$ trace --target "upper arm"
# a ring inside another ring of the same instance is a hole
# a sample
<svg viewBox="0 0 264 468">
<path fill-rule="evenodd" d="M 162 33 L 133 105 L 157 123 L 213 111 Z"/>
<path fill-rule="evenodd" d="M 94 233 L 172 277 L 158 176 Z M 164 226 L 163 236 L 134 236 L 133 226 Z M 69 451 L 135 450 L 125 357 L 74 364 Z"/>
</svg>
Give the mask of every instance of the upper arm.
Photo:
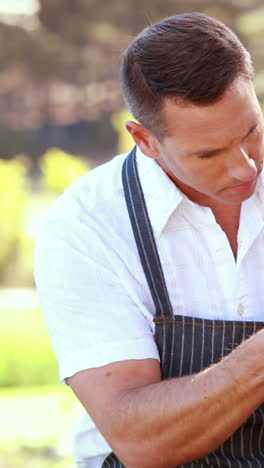
<svg viewBox="0 0 264 468">
<path fill-rule="evenodd" d="M 105 246 L 101 236 L 79 217 L 69 217 L 69 221 L 53 217 L 39 236 L 35 253 L 35 276 L 41 305 L 56 356 L 58 360 L 61 379 L 66 379 L 112 448 L 116 446 L 115 422 L 118 421 L 122 396 L 131 389 L 151 384 L 160 380 L 160 368 L 158 351 L 153 335 L 151 309 L 153 305 L 144 285 L 145 280 L 136 260 L 122 239 L 116 239 L 115 243 L 118 247 L 118 252 Z M 107 229 L 107 236 L 112 239 Z M 128 268 L 130 264 L 136 268 Z M 81 226 L 76 222 L 80 219 Z"/>
<path fill-rule="evenodd" d="M 156 383 L 161 380 L 160 367 L 159 361 L 155 359 L 146 359 L 142 360 L 131 360 L 112 363 L 102 367 L 81 371 L 68 378 L 67 382 L 70 386 L 93 420 L 100 431 L 106 439 L 111 447 L 118 450 L 118 429 L 120 414 L 120 408 L 119 404 L 124 394 L 130 390 Z"/>
<path fill-rule="evenodd" d="M 125 286 L 122 281 L 122 276 L 130 274 L 115 253 L 109 251 L 106 256 L 105 248 L 97 233 L 88 226 L 83 227 L 58 220 L 47 225 L 38 241 L 35 254 L 35 275 L 41 306 L 59 365 L 60 377 L 64 379 L 88 368 L 99 368 L 112 362 L 144 359 L 149 358 L 159 359 L 157 347 L 153 336 L 151 318 L 146 318 L 145 309 L 149 307 L 146 299 L 137 288 L 141 288 L 140 282 L 131 277 L 127 278 Z M 127 283 L 131 291 L 126 288 Z"/>
</svg>

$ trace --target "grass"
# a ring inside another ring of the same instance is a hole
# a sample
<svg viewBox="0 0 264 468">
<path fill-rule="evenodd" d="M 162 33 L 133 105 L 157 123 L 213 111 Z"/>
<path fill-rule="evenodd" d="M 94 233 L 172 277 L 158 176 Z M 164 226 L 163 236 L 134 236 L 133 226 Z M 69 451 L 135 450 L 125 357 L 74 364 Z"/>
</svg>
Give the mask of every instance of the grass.
<svg viewBox="0 0 264 468">
<path fill-rule="evenodd" d="M 0 440 L 6 443 L 30 444 L 36 446 L 44 444 L 61 445 L 67 438 L 72 425 L 77 421 L 79 415 L 82 410 L 80 405 L 70 389 L 62 384 L 57 386 L 5 389 L 0 391 L 0 405 L 1 421 L 6 423 L 0 425 Z"/>
<path fill-rule="evenodd" d="M 47 331 L 40 311 L 37 307 L 33 309 L 18 309 L 0 310 L 0 336 L 1 346 L 0 375 L 0 387 L 10 386 L 41 385 L 52 384 L 58 382 L 58 373 L 57 364 L 51 346 Z"/>
<path fill-rule="evenodd" d="M 70 389 L 64 385 L 58 383 L 58 372 L 57 365 L 41 313 L 37 307 L 28 309 L 0 309 L 0 335 L 1 349 L 0 372 L 0 412 L 1 416 L 0 433 L 0 468 L 69 468 L 75 466 L 71 457 L 72 447 L 72 432 L 82 410 L 80 405 Z"/>
<path fill-rule="evenodd" d="M 1 456 L 0 464 L 0 468 L 54 468 L 72 468 L 75 466 L 72 461 L 69 457 L 58 458 L 58 457 L 53 455 L 47 450 L 37 451 L 30 449 L 26 448 L 22 448 L 14 452 L 9 450 L 5 447 L 0 446 Z"/>
<path fill-rule="evenodd" d="M 0 393 L 0 412 L 1 416 L 0 435 L 0 449 L 1 455 L 0 468 L 12 468 L 16 467 L 23 468 L 66 468 L 74 466 L 71 456 L 72 446 L 72 432 L 82 410 L 79 404 L 69 388 L 62 385 L 55 386 L 2 389 Z"/>
</svg>

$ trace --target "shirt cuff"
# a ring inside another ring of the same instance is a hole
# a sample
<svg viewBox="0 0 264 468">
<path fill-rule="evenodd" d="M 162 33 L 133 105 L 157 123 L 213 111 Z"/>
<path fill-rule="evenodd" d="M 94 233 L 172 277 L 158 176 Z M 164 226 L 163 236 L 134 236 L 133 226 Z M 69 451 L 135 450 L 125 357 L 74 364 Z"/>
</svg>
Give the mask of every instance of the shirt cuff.
<svg viewBox="0 0 264 468">
<path fill-rule="evenodd" d="M 136 359 L 146 359 L 150 358 L 160 360 L 157 346 L 154 339 L 148 338 L 142 339 L 132 340 L 121 342 L 114 342 L 78 351 L 68 356 L 63 359 L 59 360 L 59 371 L 60 379 L 64 384 L 66 378 L 71 376 L 82 370 L 99 367 L 115 362 Z"/>
</svg>

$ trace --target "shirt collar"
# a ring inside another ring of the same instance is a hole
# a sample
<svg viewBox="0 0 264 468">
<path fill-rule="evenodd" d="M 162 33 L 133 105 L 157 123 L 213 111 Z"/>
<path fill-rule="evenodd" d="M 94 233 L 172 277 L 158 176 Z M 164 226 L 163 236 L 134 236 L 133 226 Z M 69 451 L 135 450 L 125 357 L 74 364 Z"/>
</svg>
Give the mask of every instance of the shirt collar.
<svg viewBox="0 0 264 468">
<path fill-rule="evenodd" d="M 186 197 L 174 183 L 170 179 L 161 167 L 157 163 L 155 160 L 143 154 L 137 146 L 137 153 L 136 151 L 138 172 L 143 191 L 148 212 L 153 230 L 158 235 L 160 235 L 169 218 L 174 211 Z"/>
</svg>

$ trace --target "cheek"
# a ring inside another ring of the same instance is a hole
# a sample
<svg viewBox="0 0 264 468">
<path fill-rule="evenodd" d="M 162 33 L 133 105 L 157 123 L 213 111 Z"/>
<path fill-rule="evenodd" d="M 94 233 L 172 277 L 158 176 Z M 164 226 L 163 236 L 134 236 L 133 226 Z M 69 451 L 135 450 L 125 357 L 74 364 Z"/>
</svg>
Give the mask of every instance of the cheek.
<svg viewBox="0 0 264 468">
<path fill-rule="evenodd" d="M 248 153 L 254 160 L 259 161 L 257 160 L 262 160 L 264 155 L 264 135 L 262 134 L 257 137 L 252 142 L 248 143 L 247 150 L 248 148 Z"/>
<path fill-rule="evenodd" d="M 184 168 L 181 175 L 187 183 L 190 183 L 193 187 L 200 188 L 205 188 L 205 187 L 209 188 L 215 186 L 217 180 L 220 174 L 220 170 L 216 168 L 214 164 L 208 164 L 208 162 L 203 161 L 199 161 L 199 163 L 191 164 L 193 165 Z"/>
<path fill-rule="evenodd" d="M 259 141 L 257 145 L 258 146 L 257 150 L 258 152 L 261 156 L 263 159 L 264 147 L 264 134 L 262 134 L 259 139 Z"/>
<path fill-rule="evenodd" d="M 226 181 L 228 177 L 227 170 L 223 160 L 219 158 L 209 160 L 200 162 L 200 164 L 193 173 L 193 182 L 197 187 L 208 191 L 209 192 L 215 192 L 219 186 L 222 186 Z"/>
<path fill-rule="evenodd" d="M 208 189 L 213 188 L 225 177 L 226 177 L 224 165 L 224 161 L 220 158 L 206 159 L 200 159 L 196 157 L 184 158 L 175 158 L 172 153 L 169 153 L 164 161 L 171 174 L 183 182 L 197 188 L 203 188 L 207 187 Z"/>
</svg>

